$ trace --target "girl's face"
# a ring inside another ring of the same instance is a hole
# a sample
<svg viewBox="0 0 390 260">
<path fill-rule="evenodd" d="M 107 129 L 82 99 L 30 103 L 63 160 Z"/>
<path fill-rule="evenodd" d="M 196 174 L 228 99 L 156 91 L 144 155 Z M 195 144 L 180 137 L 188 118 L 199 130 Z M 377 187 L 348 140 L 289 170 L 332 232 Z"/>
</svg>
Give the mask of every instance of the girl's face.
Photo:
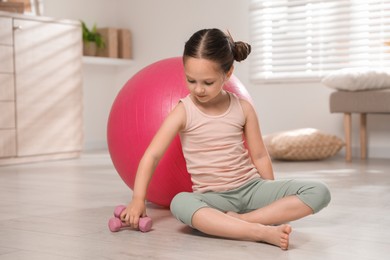
<svg viewBox="0 0 390 260">
<path fill-rule="evenodd" d="M 224 84 L 228 79 L 231 73 L 226 74 L 221 70 L 219 65 L 215 62 L 205 59 L 196 58 L 190 57 L 185 58 L 184 68 L 186 76 L 187 82 L 187 86 L 192 96 L 200 103 L 204 104 L 214 100 L 214 99 L 220 95 Z"/>
</svg>

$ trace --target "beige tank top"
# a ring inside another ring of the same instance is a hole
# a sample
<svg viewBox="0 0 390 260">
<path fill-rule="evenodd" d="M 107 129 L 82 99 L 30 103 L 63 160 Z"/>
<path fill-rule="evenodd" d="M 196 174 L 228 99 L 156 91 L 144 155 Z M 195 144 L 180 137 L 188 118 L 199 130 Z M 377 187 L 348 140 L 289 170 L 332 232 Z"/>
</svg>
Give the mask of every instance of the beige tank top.
<svg viewBox="0 0 390 260">
<path fill-rule="evenodd" d="M 243 131 L 245 123 L 245 117 L 238 97 L 234 94 L 228 92 L 230 97 L 230 106 L 223 114 L 215 116 L 205 114 L 194 104 L 189 95 L 181 100 L 185 107 L 187 120 L 185 128 L 180 134 L 181 142 L 188 172 L 190 173 L 193 184 L 192 188 L 194 192 L 221 191 L 231 190 L 239 187 L 251 180 L 261 178 L 250 158 L 249 153 L 244 144 Z"/>
</svg>

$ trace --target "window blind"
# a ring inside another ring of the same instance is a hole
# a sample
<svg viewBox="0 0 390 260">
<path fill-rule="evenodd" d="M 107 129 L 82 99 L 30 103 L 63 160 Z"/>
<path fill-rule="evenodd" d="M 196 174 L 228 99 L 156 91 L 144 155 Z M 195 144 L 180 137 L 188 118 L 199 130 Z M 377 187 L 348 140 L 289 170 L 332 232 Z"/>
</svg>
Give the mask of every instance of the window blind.
<svg viewBox="0 0 390 260">
<path fill-rule="evenodd" d="M 390 47 L 385 43 L 390 41 L 390 0 L 330 0 L 326 1 L 314 0 L 251 0 L 250 7 L 251 39 L 252 49 L 250 74 L 252 80 L 311 80 L 320 78 L 328 73 L 342 68 L 361 67 L 390 67 Z"/>
</svg>

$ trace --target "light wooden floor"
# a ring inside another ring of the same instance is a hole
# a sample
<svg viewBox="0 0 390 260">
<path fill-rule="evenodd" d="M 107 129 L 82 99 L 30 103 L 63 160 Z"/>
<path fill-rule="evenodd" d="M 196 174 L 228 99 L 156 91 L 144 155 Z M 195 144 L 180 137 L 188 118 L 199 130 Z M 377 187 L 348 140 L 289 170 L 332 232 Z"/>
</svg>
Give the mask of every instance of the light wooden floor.
<svg viewBox="0 0 390 260">
<path fill-rule="evenodd" d="M 185 226 L 171 216 L 169 210 L 148 204 L 148 213 L 154 220 L 154 229 L 148 233 L 127 230 L 112 234 L 107 227 L 107 221 L 111 215 L 115 205 L 128 202 L 131 192 L 117 175 L 106 152 L 96 152 L 82 155 L 82 159 L 0 167 L 0 260 L 17 259 L 61 260 L 68 259 L 246 259 L 389 259 L 390 251 L 390 159 L 370 159 L 364 163 L 355 158 L 349 165 L 341 156 L 326 161 L 297 163 L 273 162 L 277 178 L 308 178 L 322 180 L 328 184 L 332 193 L 332 203 L 319 214 L 291 223 L 293 227 L 290 250 L 283 251 L 276 247 L 260 243 L 237 241 L 208 237 Z"/>
</svg>

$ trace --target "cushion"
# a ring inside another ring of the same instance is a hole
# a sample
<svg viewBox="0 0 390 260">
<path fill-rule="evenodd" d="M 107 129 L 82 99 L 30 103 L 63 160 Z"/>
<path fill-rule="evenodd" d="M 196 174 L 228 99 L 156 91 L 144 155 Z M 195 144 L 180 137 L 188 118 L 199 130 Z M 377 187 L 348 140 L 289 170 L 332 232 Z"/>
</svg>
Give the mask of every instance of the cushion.
<svg viewBox="0 0 390 260">
<path fill-rule="evenodd" d="M 310 128 L 303 128 L 294 130 L 276 133 L 264 136 L 263 139 L 269 153 L 272 158 L 280 160 L 319 160 L 328 158 L 334 155 L 344 146 L 344 142 L 336 136 L 324 133 L 316 129 Z"/>
<path fill-rule="evenodd" d="M 390 69 L 380 68 L 346 68 L 331 73 L 322 79 L 322 83 L 326 86 L 334 89 L 348 91 L 357 91 L 366 90 L 381 89 L 390 88 Z"/>
</svg>

